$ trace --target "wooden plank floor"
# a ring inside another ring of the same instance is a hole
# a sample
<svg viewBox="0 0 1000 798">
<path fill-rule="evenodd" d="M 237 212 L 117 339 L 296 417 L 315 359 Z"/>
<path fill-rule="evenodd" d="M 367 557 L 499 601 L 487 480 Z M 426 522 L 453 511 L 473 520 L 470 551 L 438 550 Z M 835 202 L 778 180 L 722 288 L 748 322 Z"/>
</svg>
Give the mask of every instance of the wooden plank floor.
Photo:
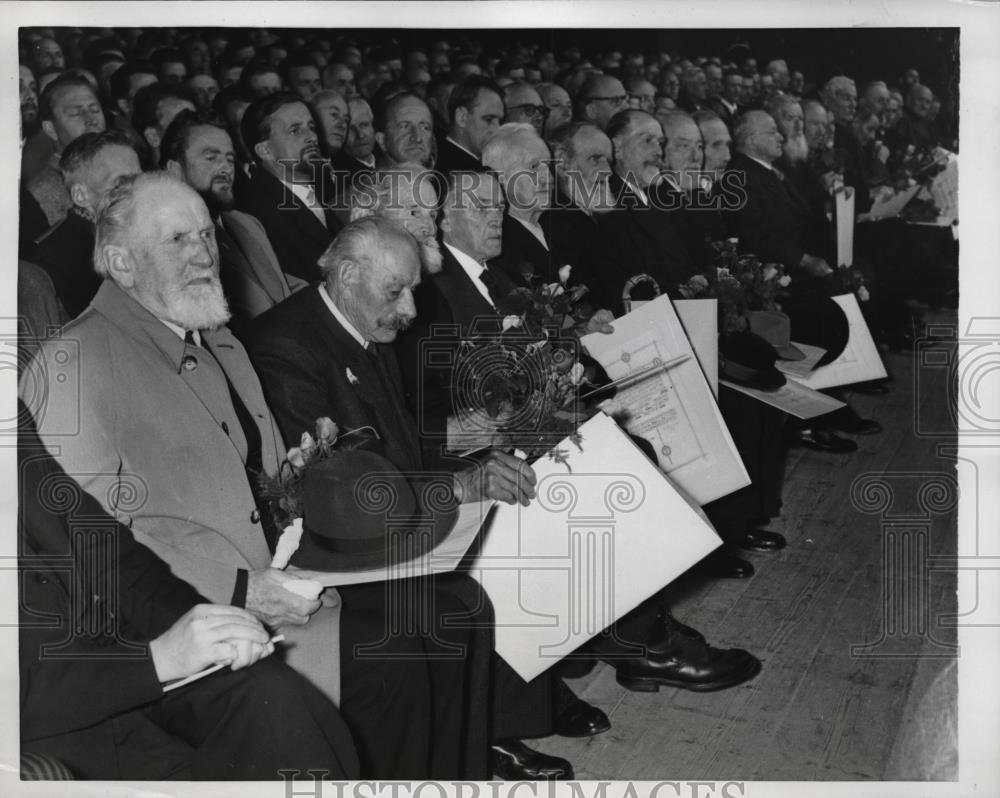
<svg viewBox="0 0 1000 798">
<path fill-rule="evenodd" d="M 893 390 L 885 396 L 850 395 L 860 415 L 877 419 L 885 429 L 880 435 L 856 438 L 860 450 L 847 456 L 792 449 L 788 457 L 782 516 L 769 527 L 786 535 L 790 545 L 777 554 L 746 554 L 758 571 L 751 580 L 706 580 L 684 577 L 671 587 L 675 616 L 701 630 L 716 645 L 745 647 L 763 660 L 762 674 L 748 684 L 710 695 L 666 688 L 655 694 L 631 693 L 617 685 L 612 668 L 602 664 L 583 678 L 568 681 L 575 691 L 609 714 L 612 730 L 584 741 L 552 737 L 535 743 L 544 751 L 571 759 L 579 779 L 898 780 L 927 778 L 900 729 L 913 726 L 918 703 L 930 683 L 955 660 L 954 629 L 941 627 L 936 618 L 956 609 L 954 573 L 928 571 L 926 557 L 956 553 L 956 512 L 947 489 L 954 476 L 954 458 L 938 453 L 945 440 L 916 436 L 914 419 L 919 404 L 922 429 L 949 427 L 946 377 L 939 371 L 922 370 L 914 380 L 914 354 L 885 354 L 885 362 L 894 377 Z M 859 478 L 877 483 L 852 501 L 852 485 Z M 938 313 L 932 321 L 954 324 L 954 314 Z M 955 695 L 954 670 L 948 669 L 945 686 Z M 922 506 L 940 499 L 937 512 L 927 513 Z M 864 513 L 884 498 L 887 508 Z M 934 483 L 944 486 L 934 499 Z"/>
</svg>

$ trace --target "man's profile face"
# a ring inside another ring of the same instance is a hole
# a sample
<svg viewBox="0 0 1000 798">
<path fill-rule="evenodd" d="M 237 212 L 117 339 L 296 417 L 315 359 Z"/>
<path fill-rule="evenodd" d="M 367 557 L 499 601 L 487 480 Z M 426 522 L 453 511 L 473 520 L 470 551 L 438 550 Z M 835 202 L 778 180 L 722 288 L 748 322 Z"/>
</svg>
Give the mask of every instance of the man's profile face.
<svg viewBox="0 0 1000 798">
<path fill-rule="evenodd" d="M 827 112 L 823 106 L 810 102 L 804 112 L 804 132 L 810 151 L 816 151 L 825 147 L 827 135 Z"/>
<path fill-rule="evenodd" d="M 29 126 L 36 122 L 38 117 L 38 106 L 37 83 L 33 74 L 30 69 L 24 66 L 19 66 L 19 97 L 22 126 Z"/>
<path fill-rule="evenodd" d="M 755 88 L 755 84 L 752 76 L 743 76 L 739 103 L 745 106 L 749 105 L 753 100 Z"/>
<path fill-rule="evenodd" d="M 717 176 L 727 167 L 731 157 L 731 138 L 728 128 L 721 120 L 712 119 L 703 123 L 700 127 L 704 144 L 704 169 L 708 172 L 714 172 Z"/>
<path fill-rule="evenodd" d="M 498 256 L 502 250 L 502 224 L 505 205 L 498 182 L 490 175 L 476 174 L 468 176 L 473 185 L 463 183 L 454 191 L 448 193 L 444 217 L 441 223 L 445 241 L 480 262 Z"/>
<path fill-rule="evenodd" d="M 123 177 L 138 174 L 142 171 L 137 154 L 131 147 L 119 145 L 109 145 L 100 150 L 80 176 L 80 181 L 84 186 L 87 197 L 87 209 L 95 214 L 99 213 L 107 201 L 109 193 L 118 180 Z"/>
<path fill-rule="evenodd" d="M 54 39 L 49 38 L 45 38 L 38 41 L 32 52 L 31 61 L 33 67 L 36 73 L 49 68 L 65 69 L 65 60 L 63 52 L 60 46 Z"/>
<path fill-rule="evenodd" d="M 715 96 L 721 93 L 722 89 L 722 82 L 723 76 L 721 67 L 715 64 L 707 64 L 704 68 L 704 72 L 707 82 L 707 96 Z"/>
<path fill-rule="evenodd" d="M 90 132 L 101 132 L 105 130 L 105 120 L 103 111 L 96 95 L 89 86 L 73 85 L 57 91 L 53 104 L 52 132 L 60 148 L 64 148 L 81 135 Z"/>
<path fill-rule="evenodd" d="M 298 174 L 311 180 L 313 176 L 312 163 L 321 159 L 315 122 L 306 105 L 300 102 L 284 104 L 270 116 L 270 135 L 266 142 L 268 152 L 265 159 L 274 162 L 285 162 L 277 165 L 279 175 L 284 173 L 289 166 Z"/>
<path fill-rule="evenodd" d="M 504 105 L 499 95 L 488 89 L 481 89 L 467 112 L 465 123 L 465 130 L 470 149 L 475 155 L 480 155 L 485 144 L 496 132 L 504 115 Z M 540 102 L 537 93 L 532 91 L 535 101 Z"/>
<path fill-rule="evenodd" d="M 347 137 L 351 119 L 347 102 L 341 97 L 335 94 L 330 94 L 315 102 L 314 107 L 318 119 L 322 128 L 325 142 L 332 152 L 338 151 L 342 148 Z"/>
<path fill-rule="evenodd" d="M 214 225 L 204 202 L 193 190 L 179 182 L 163 181 L 139 189 L 127 246 L 135 280 L 129 293 L 154 315 L 188 330 L 215 328 L 228 320 L 229 316 L 219 276 L 219 261 Z"/>
<path fill-rule="evenodd" d="M 855 115 L 857 107 L 857 93 L 856 88 L 853 83 L 846 83 L 837 86 L 832 93 L 832 100 L 830 109 L 833 113 L 836 121 L 841 124 L 849 124 L 853 119 Z"/>
<path fill-rule="evenodd" d="M 349 102 L 350 122 L 349 129 L 344 147 L 347 154 L 356 159 L 365 161 L 371 156 L 375 143 L 375 137 L 373 125 L 373 115 L 370 107 L 367 102 L 359 98 L 354 98 Z"/>
<path fill-rule="evenodd" d="M 417 241 L 420 246 L 420 256 L 424 270 L 431 274 L 440 271 L 442 258 L 436 236 L 437 232 L 438 202 L 437 193 L 429 177 L 431 172 L 424 172 L 418 177 L 407 176 L 397 181 L 398 191 L 394 192 L 389 206 L 382 211 L 380 215 L 395 221 L 407 230 Z"/>
<path fill-rule="evenodd" d="M 319 69 L 315 66 L 306 65 L 289 68 L 289 89 L 307 102 L 311 101 L 322 88 Z"/>
<path fill-rule="evenodd" d="M 342 96 L 349 99 L 357 95 L 354 72 L 346 65 L 337 63 L 327 67 L 325 75 L 325 83 L 324 87 L 338 92 Z"/>
<path fill-rule="evenodd" d="M 597 81 L 589 95 L 586 105 L 591 120 L 604 130 L 613 116 L 627 106 L 627 95 L 621 82 L 615 78 L 606 76 Z"/>
<path fill-rule="evenodd" d="M 615 143 L 615 172 L 624 179 L 632 181 L 642 189 L 647 188 L 662 168 L 662 152 L 664 137 L 661 125 L 655 118 L 645 116 L 634 121 L 631 126 Z"/>
<path fill-rule="evenodd" d="M 685 87 L 689 95 L 694 99 L 699 101 L 703 101 L 707 98 L 708 90 L 708 81 L 704 71 L 700 69 L 692 74 L 685 82 Z"/>
<path fill-rule="evenodd" d="M 877 85 L 871 87 L 866 94 L 866 99 L 876 113 L 880 115 L 884 114 L 890 97 L 889 89 L 883 85 Z"/>
<path fill-rule="evenodd" d="M 526 83 L 510 89 L 505 118 L 505 122 L 532 124 L 536 132 L 541 137 L 547 114 L 547 109 L 537 91 Z"/>
<path fill-rule="evenodd" d="M 420 261 L 415 244 L 394 239 L 383 244 L 380 251 L 371 258 L 373 262 L 362 269 L 347 299 L 351 318 L 361 335 L 367 340 L 382 343 L 392 343 L 400 332 L 410 326 L 416 317 L 416 308 L 412 293 L 420 281 Z"/>
<path fill-rule="evenodd" d="M 580 188 L 589 194 L 593 194 L 596 187 L 603 183 L 606 184 L 611 174 L 611 162 L 614 155 L 611 140 L 600 130 L 590 127 L 579 130 L 573 140 L 573 155 L 564 163 L 557 166 L 568 180 L 580 181 Z"/>
<path fill-rule="evenodd" d="M 762 158 L 772 162 L 782 156 L 782 150 L 783 138 L 774 119 L 769 116 L 758 118 L 754 124 L 753 141 L 758 153 Z"/>
<path fill-rule="evenodd" d="M 668 139 L 664 147 L 664 162 L 667 169 L 677 173 L 694 172 L 701 170 L 704 154 L 703 143 L 701 133 L 696 123 L 692 120 L 687 120 L 676 124 L 672 134 Z"/>
<path fill-rule="evenodd" d="M 786 103 L 780 107 L 777 113 L 780 131 L 786 139 L 792 137 L 802 134 L 804 130 L 804 116 L 801 107 L 798 103 Z"/>
<path fill-rule="evenodd" d="M 386 129 L 384 133 L 376 134 L 381 145 L 389 157 L 396 163 L 411 162 L 426 164 L 430 162 L 433 133 L 433 124 L 430 110 L 421 100 L 408 96 L 396 104 L 386 121 Z"/>
<path fill-rule="evenodd" d="M 737 74 L 729 74 L 723 78 L 722 89 L 722 96 L 730 103 L 736 104 L 741 101 L 743 78 Z"/>
<path fill-rule="evenodd" d="M 573 111 L 570 96 L 562 87 L 555 84 L 552 84 L 539 92 L 549 110 L 549 116 L 544 127 L 548 131 L 552 131 L 571 121 Z"/>
<path fill-rule="evenodd" d="M 654 86 L 647 81 L 637 81 L 632 87 L 629 93 L 629 106 L 636 109 L 645 111 L 648 113 L 653 113 L 655 109 L 655 98 L 656 92 Z"/>
<path fill-rule="evenodd" d="M 909 107 L 914 116 L 920 119 L 926 119 L 934 101 L 933 94 L 929 88 L 925 87 L 921 87 L 911 92 Z"/>
<path fill-rule="evenodd" d="M 665 74 L 661 79 L 660 86 L 660 93 L 676 101 L 678 97 L 680 88 L 680 82 L 678 77 L 674 71 L 668 69 Z"/>
<path fill-rule="evenodd" d="M 203 198 L 211 211 L 216 212 L 230 210 L 234 205 L 233 183 L 235 172 L 235 154 L 231 138 L 226 132 L 214 126 L 206 125 L 192 129 L 180 166 L 184 180 Z"/>
<path fill-rule="evenodd" d="M 503 176 L 508 206 L 523 212 L 538 212 L 551 206 L 551 175 L 548 164 L 550 159 L 548 147 L 539 137 L 525 135 L 520 138 L 516 157 L 505 167 Z"/>
</svg>

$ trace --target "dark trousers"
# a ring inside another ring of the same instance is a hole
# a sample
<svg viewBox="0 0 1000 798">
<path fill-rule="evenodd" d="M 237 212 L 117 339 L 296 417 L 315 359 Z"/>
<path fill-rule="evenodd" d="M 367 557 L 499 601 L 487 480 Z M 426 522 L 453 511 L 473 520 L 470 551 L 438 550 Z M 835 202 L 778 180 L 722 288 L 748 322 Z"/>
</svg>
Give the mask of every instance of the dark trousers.
<svg viewBox="0 0 1000 798">
<path fill-rule="evenodd" d="M 324 779 L 358 779 L 359 771 L 357 756 L 346 725 L 331 702 L 305 679 L 277 660 L 265 659 L 246 669 L 234 672 L 223 670 L 164 695 L 162 699 L 142 709 L 125 713 L 91 728 L 56 737 L 24 742 L 23 749 L 45 754 L 63 762 L 77 778 L 114 780 L 282 780 L 279 770 L 297 771 L 305 779 L 307 770 L 320 770 Z"/>
<path fill-rule="evenodd" d="M 720 386 L 718 405 L 751 481 L 750 485 L 705 505 L 703 509 L 724 541 L 733 541 L 744 535 L 758 522 L 778 515 L 780 510 L 784 460 L 782 437 L 785 413 L 725 386 Z"/>
<path fill-rule="evenodd" d="M 338 588 L 345 606 L 341 615 L 342 713 L 355 739 L 361 762 L 362 778 L 399 779 L 487 779 L 487 738 L 492 642 L 492 609 L 472 579 L 456 573 L 438 577 L 415 578 Z"/>
</svg>

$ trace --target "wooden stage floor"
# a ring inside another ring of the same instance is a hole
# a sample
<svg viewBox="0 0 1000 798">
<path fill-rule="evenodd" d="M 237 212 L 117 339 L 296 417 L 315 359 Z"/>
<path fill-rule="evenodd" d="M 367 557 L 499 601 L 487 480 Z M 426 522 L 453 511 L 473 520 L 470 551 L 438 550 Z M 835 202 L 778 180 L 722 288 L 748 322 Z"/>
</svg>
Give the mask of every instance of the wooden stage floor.
<svg viewBox="0 0 1000 798">
<path fill-rule="evenodd" d="M 883 358 L 894 379 L 891 393 L 879 396 L 850 394 L 850 402 L 862 416 L 876 418 L 884 427 L 882 434 L 855 438 L 860 450 L 847 456 L 792 449 L 787 460 L 783 515 L 768 527 L 787 536 L 789 547 L 775 554 L 746 554 L 758 571 L 750 580 L 707 580 L 684 577 L 671 588 L 675 616 L 703 632 L 716 645 L 747 648 L 763 661 L 763 670 L 754 681 L 719 693 L 703 694 L 668 688 L 654 694 L 629 692 L 615 682 L 613 669 L 602 663 L 585 677 L 567 681 L 576 692 L 609 714 L 612 730 L 584 741 L 554 737 L 532 743 L 544 751 L 569 758 L 580 780 L 915 780 L 956 778 L 948 766 L 919 752 L 919 741 L 947 754 L 936 731 L 955 704 L 955 633 L 947 618 L 956 611 L 956 573 L 929 567 L 938 558 L 956 554 L 955 458 L 946 369 L 918 367 L 914 353 L 890 353 Z M 920 703 L 932 684 L 945 703 L 924 720 L 927 702 Z M 942 312 L 928 322 L 956 325 L 955 313 Z M 954 349 L 954 338 L 932 344 L 942 355 Z"/>
</svg>

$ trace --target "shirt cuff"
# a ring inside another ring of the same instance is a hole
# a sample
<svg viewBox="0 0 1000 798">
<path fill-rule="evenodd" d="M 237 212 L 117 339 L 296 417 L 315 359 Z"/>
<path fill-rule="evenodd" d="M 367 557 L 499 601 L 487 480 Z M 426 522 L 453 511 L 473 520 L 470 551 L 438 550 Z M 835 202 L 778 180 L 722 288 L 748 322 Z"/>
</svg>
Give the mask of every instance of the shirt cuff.
<svg viewBox="0 0 1000 798">
<path fill-rule="evenodd" d="M 238 569 L 236 581 L 231 603 L 234 607 L 245 608 L 247 599 L 248 581 L 249 572 L 245 569 Z"/>
</svg>

